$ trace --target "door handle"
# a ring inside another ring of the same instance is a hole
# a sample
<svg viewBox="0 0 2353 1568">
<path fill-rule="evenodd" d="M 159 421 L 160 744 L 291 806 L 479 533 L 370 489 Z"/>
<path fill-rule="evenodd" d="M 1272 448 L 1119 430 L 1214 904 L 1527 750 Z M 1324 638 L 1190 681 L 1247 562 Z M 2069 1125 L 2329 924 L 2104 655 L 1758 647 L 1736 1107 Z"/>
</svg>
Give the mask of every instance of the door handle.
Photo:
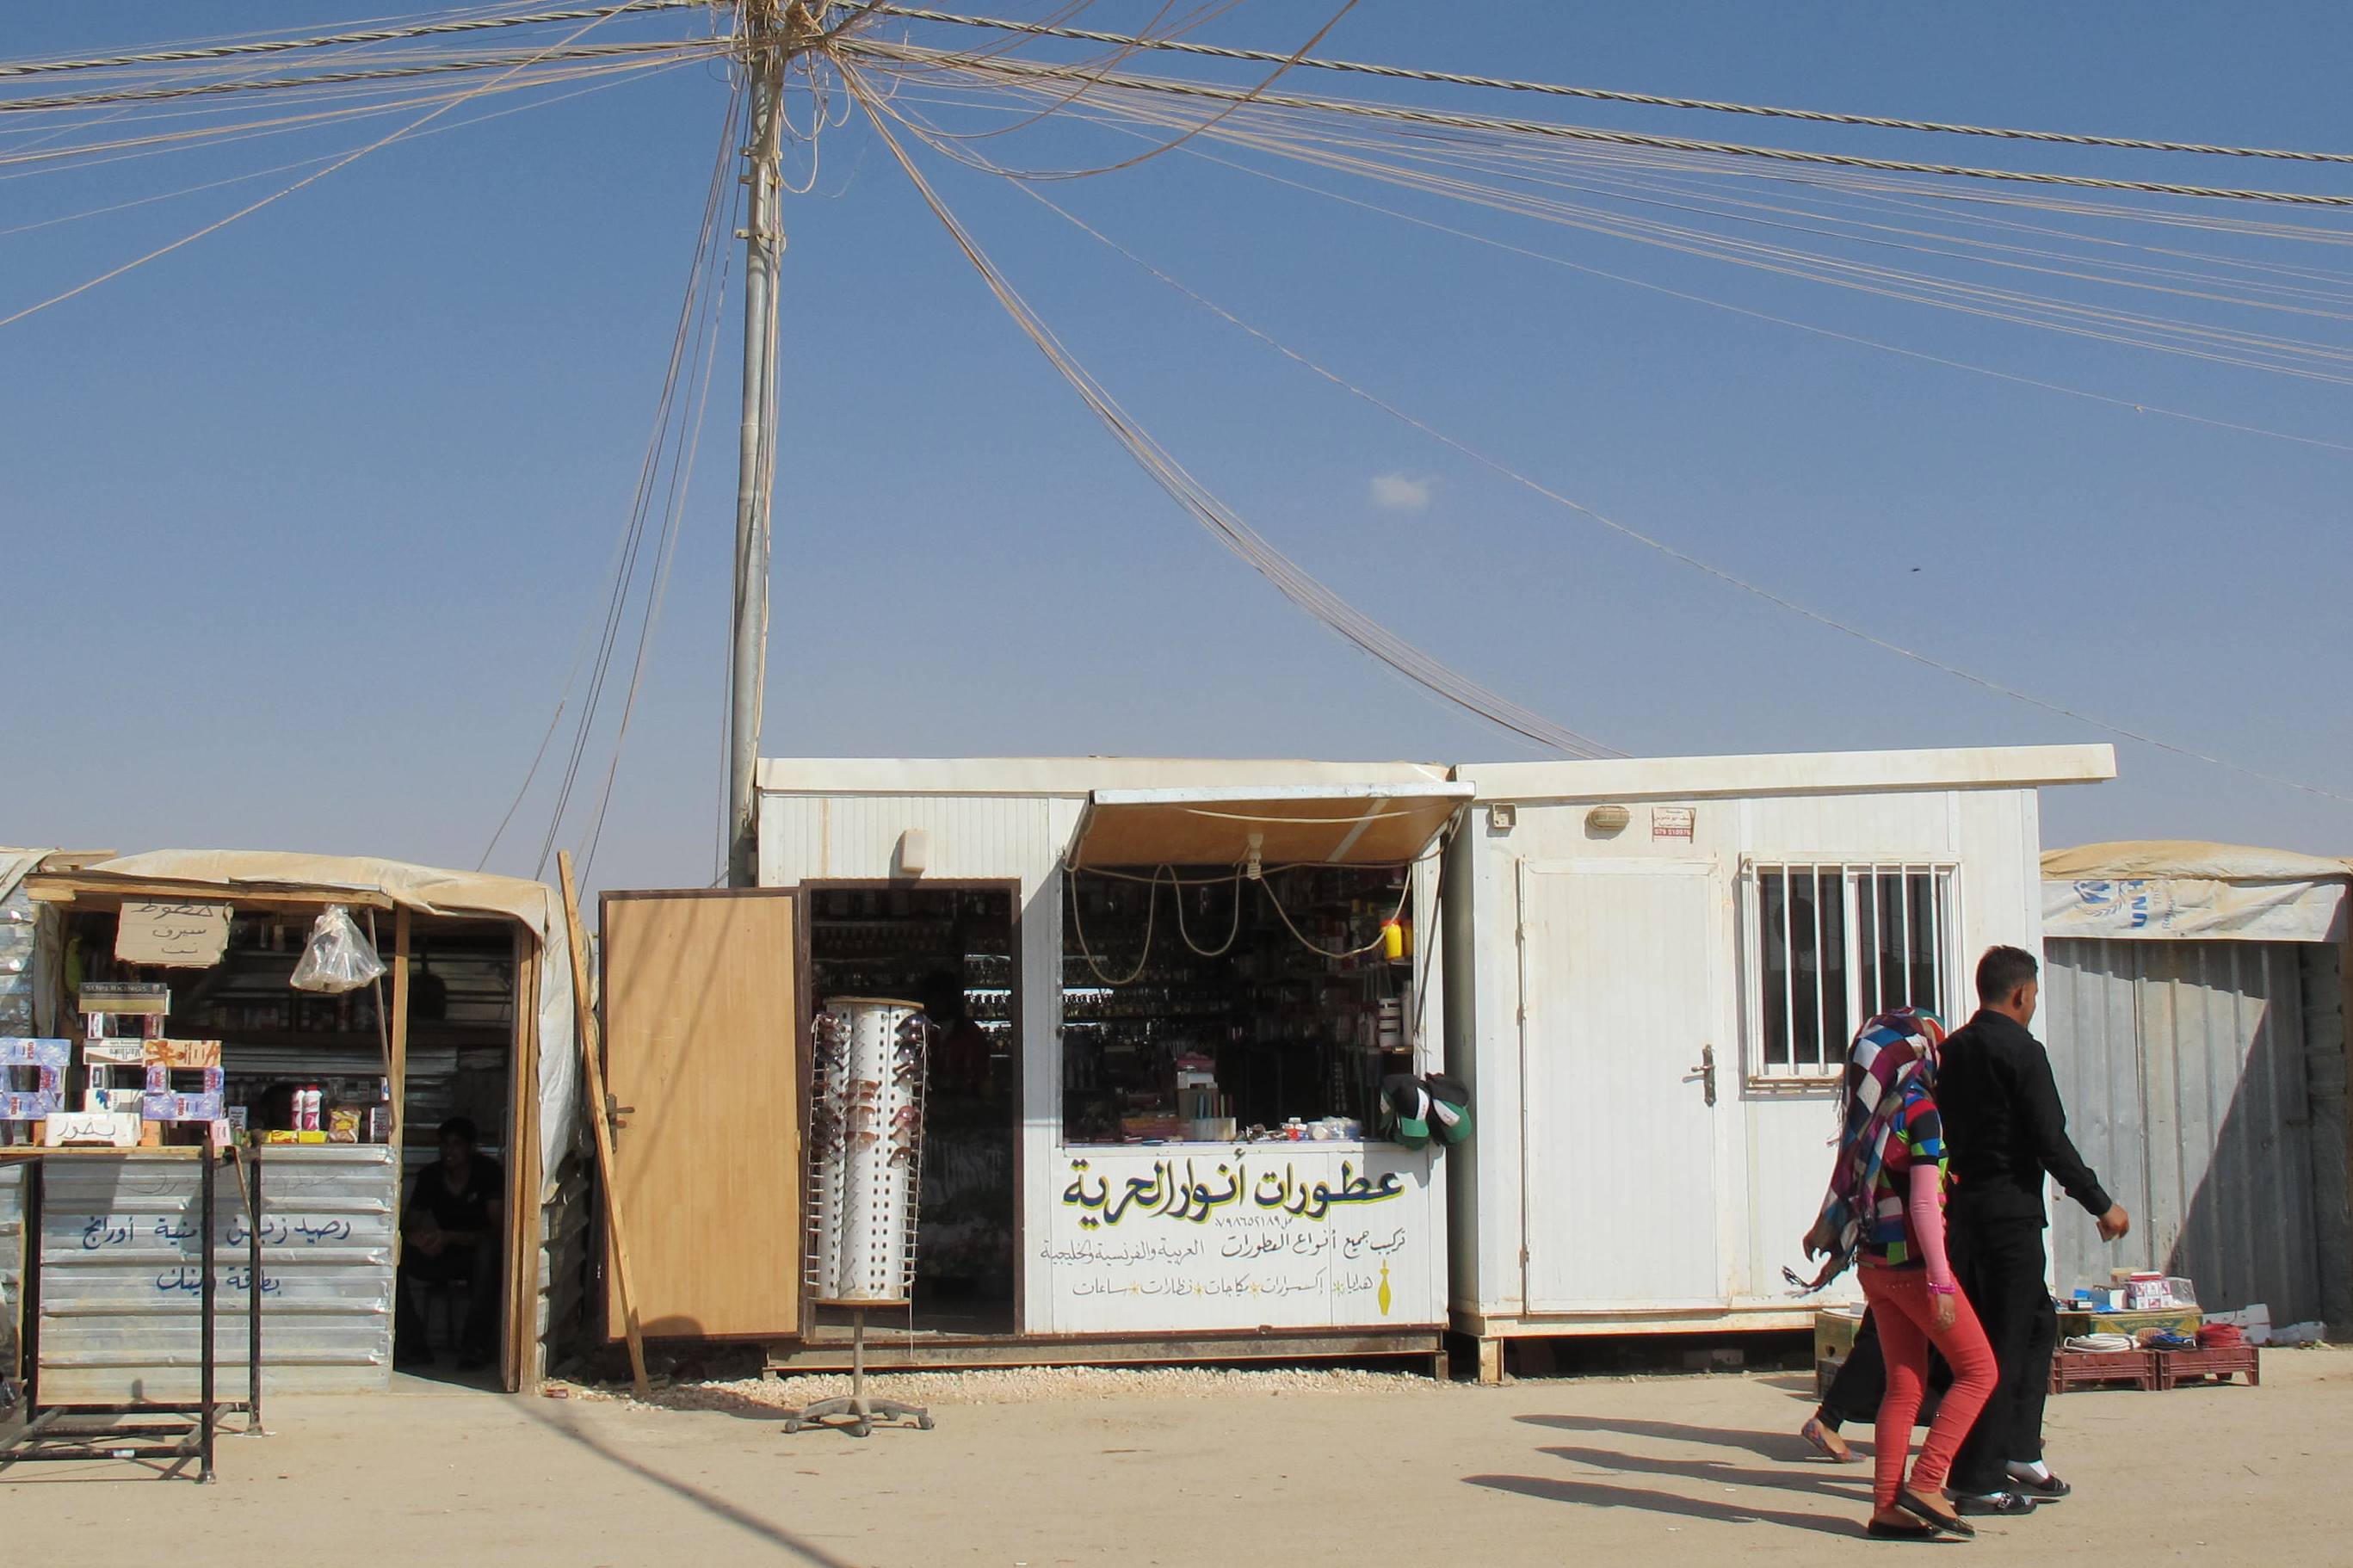
<svg viewBox="0 0 2353 1568">
<path fill-rule="evenodd" d="M 626 1118 L 635 1112 L 636 1107 L 618 1104 L 615 1096 L 607 1092 L 605 1096 L 605 1111 L 609 1129 L 614 1134 L 617 1134 L 626 1125 Z"/>
<path fill-rule="evenodd" d="M 1703 1047 L 1702 1061 L 1688 1068 L 1684 1081 L 1699 1081 L 1703 1084 L 1704 1102 L 1713 1108 L 1717 1102 L 1716 1068 L 1715 1054 L 1711 1044 Z"/>
</svg>

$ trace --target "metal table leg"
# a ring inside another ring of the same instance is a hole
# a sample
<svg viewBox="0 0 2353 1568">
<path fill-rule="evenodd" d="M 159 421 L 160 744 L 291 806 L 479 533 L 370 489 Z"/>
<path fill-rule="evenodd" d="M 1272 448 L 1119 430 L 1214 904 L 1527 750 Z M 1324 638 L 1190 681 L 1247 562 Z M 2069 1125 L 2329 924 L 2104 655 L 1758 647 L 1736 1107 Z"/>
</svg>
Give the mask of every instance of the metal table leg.
<svg viewBox="0 0 2353 1568">
<path fill-rule="evenodd" d="M 208 1133 L 200 1182 L 200 1304 L 199 1484 L 214 1481 L 214 1440 L 217 1416 L 216 1403 L 216 1300 L 215 1208 L 217 1153 Z M 258 1295 L 259 1279 L 251 1282 Z"/>
<path fill-rule="evenodd" d="M 262 1339 L 263 1273 L 261 1161 L 257 1148 L 235 1152 L 247 1177 L 246 1188 L 248 1209 L 248 1434 L 263 1433 L 262 1415 Z"/>
<path fill-rule="evenodd" d="M 42 1284 L 42 1228 L 44 1220 L 46 1162 L 37 1156 L 26 1163 L 20 1276 L 20 1313 L 19 1353 L 22 1363 L 22 1396 L 28 1419 L 38 1414 Z"/>
</svg>

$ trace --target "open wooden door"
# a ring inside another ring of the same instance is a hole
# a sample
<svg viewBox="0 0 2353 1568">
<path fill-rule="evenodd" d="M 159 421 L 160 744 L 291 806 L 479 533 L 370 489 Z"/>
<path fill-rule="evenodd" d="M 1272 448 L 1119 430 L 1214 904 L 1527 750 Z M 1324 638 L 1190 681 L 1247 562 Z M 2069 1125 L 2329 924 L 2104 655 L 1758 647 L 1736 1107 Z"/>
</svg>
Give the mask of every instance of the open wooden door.
<svg viewBox="0 0 2353 1568">
<path fill-rule="evenodd" d="M 792 1338 L 800 1332 L 803 1252 L 801 1108 L 804 1022 L 800 907 L 795 889 L 607 892 L 602 899 L 604 1038 L 608 1094 L 616 1110 L 615 1186 L 629 1246 L 640 1329 L 646 1336 Z M 606 1273 L 607 1337 L 619 1339 L 623 1321 L 608 1238 Z"/>
</svg>

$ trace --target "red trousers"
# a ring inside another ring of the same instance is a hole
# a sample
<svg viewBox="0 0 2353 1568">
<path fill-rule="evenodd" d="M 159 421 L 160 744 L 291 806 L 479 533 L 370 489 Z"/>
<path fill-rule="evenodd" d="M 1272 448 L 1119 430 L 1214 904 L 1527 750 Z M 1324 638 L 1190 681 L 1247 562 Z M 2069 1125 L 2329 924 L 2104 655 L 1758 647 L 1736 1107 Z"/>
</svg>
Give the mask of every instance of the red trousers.
<svg viewBox="0 0 2353 1568">
<path fill-rule="evenodd" d="M 1958 1312 L 1953 1328 L 1940 1332 L 1932 1328 L 1934 1301 L 1925 1268 L 1864 1268 L 1858 1271 L 1879 1332 L 1888 1380 L 1874 1429 L 1874 1503 L 1881 1510 L 1893 1509 L 1905 1480 L 1905 1468 L 1915 1419 L 1925 1396 L 1931 1342 L 1955 1374 L 1910 1475 L 1912 1489 L 1932 1497 L 1944 1487 L 1958 1448 L 1995 1390 L 1998 1379 L 1997 1361 L 1967 1297 L 1954 1296 Z"/>
</svg>

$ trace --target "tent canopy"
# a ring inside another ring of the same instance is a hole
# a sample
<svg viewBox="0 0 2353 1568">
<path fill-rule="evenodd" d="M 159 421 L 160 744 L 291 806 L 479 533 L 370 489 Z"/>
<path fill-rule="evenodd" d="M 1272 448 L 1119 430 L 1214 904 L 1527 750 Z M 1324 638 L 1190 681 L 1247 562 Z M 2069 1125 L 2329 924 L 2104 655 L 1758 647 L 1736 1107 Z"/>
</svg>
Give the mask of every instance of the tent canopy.
<svg viewBox="0 0 2353 1568">
<path fill-rule="evenodd" d="M 2285 851 L 2205 842 L 2160 840 L 2108 843 L 2050 851 L 2042 858 L 2045 937 L 2126 940 L 2220 940 L 2316 942 L 2343 940 L 2348 885 L 2353 863 Z"/>
<path fill-rule="evenodd" d="M 2047 879 L 2121 878 L 2133 879 L 2188 878 L 2221 881 L 2342 880 L 2353 874 L 2353 862 L 2274 849 L 2191 840 L 2140 840 L 2107 842 L 2046 851 L 2042 858 L 2042 875 Z"/>
<path fill-rule="evenodd" d="M 571 973 L 561 906 L 555 891 L 543 883 L 502 876 L 448 870 L 372 858 L 316 856 L 291 852 L 170 849 L 120 856 L 56 871 L 34 870 L 24 878 L 28 894 L 41 901 L 117 908 L 122 899 L 155 895 L 322 904 L 333 901 L 438 916 L 511 919 L 528 931 L 536 947 L 539 1051 L 539 1124 L 543 1173 L 554 1173 L 573 1137 L 578 1087 Z"/>
<path fill-rule="evenodd" d="M 1419 858 L 1472 795 L 1470 784 L 1432 783 L 1093 791 L 1071 863 L 1081 867 L 1239 864 L 1255 850 L 1265 864 L 1396 865 Z"/>
</svg>

